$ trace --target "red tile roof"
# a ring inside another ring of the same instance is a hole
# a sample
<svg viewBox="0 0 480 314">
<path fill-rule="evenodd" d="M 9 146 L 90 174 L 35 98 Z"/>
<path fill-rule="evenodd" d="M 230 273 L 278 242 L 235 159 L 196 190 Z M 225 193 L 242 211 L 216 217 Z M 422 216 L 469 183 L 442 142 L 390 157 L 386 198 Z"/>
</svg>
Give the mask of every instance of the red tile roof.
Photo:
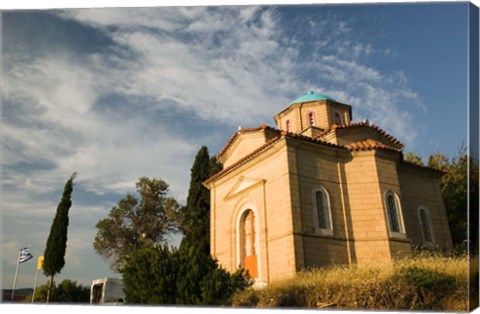
<svg viewBox="0 0 480 314">
<path fill-rule="evenodd" d="M 387 132 L 376 125 L 375 124 L 373 124 L 369 126 L 377 131 L 395 144 L 403 148 L 405 145 L 403 144 L 397 139 Z"/>
<path fill-rule="evenodd" d="M 327 146 L 332 147 L 338 148 L 345 149 L 345 146 L 332 143 L 322 140 L 317 137 L 318 138 L 314 138 L 307 136 L 295 133 L 285 132 L 287 131 L 282 131 L 282 135 L 292 138 L 295 138 L 311 142 Z"/>
<path fill-rule="evenodd" d="M 384 130 L 377 126 L 378 125 L 372 124 L 370 125 L 368 121 L 363 121 L 365 122 L 350 123 L 352 124 L 344 125 L 339 125 L 333 124 L 330 129 L 328 129 L 321 133 L 317 135 L 317 138 L 322 137 L 336 129 L 345 129 L 357 127 L 368 127 L 376 131 L 387 138 L 389 140 L 394 144 L 402 148 L 405 146 L 400 141 Z"/>
<path fill-rule="evenodd" d="M 350 151 L 363 151 L 381 149 L 397 152 L 401 152 L 401 148 L 395 148 L 374 140 L 369 139 L 345 145 L 334 144 L 321 139 L 319 138 L 337 128 L 346 128 L 362 126 L 370 127 L 385 136 L 391 141 L 400 147 L 405 146 L 392 136 L 375 125 L 369 125 L 368 122 L 361 122 L 348 125 L 333 125 L 331 129 L 324 132 L 315 138 L 295 133 L 280 130 L 263 124 L 259 127 L 241 129 L 233 135 L 219 154 L 217 158 L 218 159 L 225 153 L 228 148 L 240 134 L 255 132 L 265 129 L 272 131 L 279 134 L 252 152 L 248 154 L 233 164 L 217 173 L 203 182 L 204 185 L 216 180 L 236 168 L 247 162 L 267 149 L 283 137 L 287 137 L 310 142 L 334 148 Z"/>
<path fill-rule="evenodd" d="M 401 150 L 384 144 L 374 140 L 368 139 L 364 141 L 361 141 L 355 142 L 344 146 L 350 151 L 362 151 L 378 149 L 382 149 L 389 150 L 397 152 L 401 152 Z"/>
</svg>

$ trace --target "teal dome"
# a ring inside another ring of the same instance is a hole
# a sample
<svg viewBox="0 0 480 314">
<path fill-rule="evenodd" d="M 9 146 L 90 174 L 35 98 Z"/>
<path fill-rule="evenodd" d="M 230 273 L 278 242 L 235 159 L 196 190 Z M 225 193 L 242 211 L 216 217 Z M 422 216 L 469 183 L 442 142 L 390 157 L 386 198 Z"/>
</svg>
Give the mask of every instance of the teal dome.
<svg viewBox="0 0 480 314">
<path fill-rule="evenodd" d="M 295 103 L 308 102 L 313 101 L 326 99 L 328 100 L 335 101 L 334 99 L 330 97 L 323 94 L 315 93 L 314 92 L 310 90 L 307 94 L 296 99 L 290 103 L 290 105 Z"/>
</svg>

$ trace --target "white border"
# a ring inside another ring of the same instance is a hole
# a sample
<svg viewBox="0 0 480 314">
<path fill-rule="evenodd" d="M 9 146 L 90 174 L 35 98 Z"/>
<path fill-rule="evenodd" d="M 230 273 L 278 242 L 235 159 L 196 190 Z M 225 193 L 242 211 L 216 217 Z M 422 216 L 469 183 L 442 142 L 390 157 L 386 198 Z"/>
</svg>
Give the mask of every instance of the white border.
<svg viewBox="0 0 480 314">
<path fill-rule="evenodd" d="M 255 282 L 263 282 L 262 264 L 262 260 L 261 258 L 262 254 L 260 244 L 260 218 L 257 207 L 252 203 L 245 203 L 238 208 L 240 209 L 236 211 L 236 222 L 235 224 L 236 228 L 234 236 L 235 236 L 236 250 L 236 266 L 240 265 L 243 267 L 243 263 L 241 253 L 241 221 L 244 214 L 247 210 L 252 210 L 256 219 L 255 219 L 255 250 L 257 258 L 257 264 L 258 278 L 255 279 Z"/>
<path fill-rule="evenodd" d="M 387 227 L 389 234 L 391 237 L 402 238 L 406 238 L 406 233 L 403 218 L 403 212 L 402 208 L 398 194 L 390 190 L 389 190 L 384 193 L 384 204 L 385 214 L 387 218 Z M 390 193 L 394 196 L 396 208 L 397 216 L 400 229 L 400 232 L 397 232 L 391 231 L 390 224 L 390 218 L 388 212 L 387 197 Z"/>
<path fill-rule="evenodd" d="M 322 186 L 317 186 L 319 187 L 315 187 L 312 191 L 312 208 L 314 216 L 314 218 L 315 232 L 322 235 L 326 235 L 333 236 L 334 233 L 331 209 L 330 196 L 327 190 Z M 327 208 L 328 220 L 329 218 L 328 224 L 328 229 L 320 228 L 318 220 L 317 206 L 316 199 L 316 192 L 319 192 L 317 191 L 323 192 L 326 197 Z"/>
</svg>

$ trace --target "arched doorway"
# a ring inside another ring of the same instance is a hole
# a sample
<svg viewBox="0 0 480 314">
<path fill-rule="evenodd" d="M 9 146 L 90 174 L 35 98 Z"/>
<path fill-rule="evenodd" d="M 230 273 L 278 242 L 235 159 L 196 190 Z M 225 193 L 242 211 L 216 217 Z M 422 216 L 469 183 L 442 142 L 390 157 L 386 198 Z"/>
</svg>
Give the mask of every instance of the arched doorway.
<svg viewBox="0 0 480 314">
<path fill-rule="evenodd" d="M 241 239 L 240 243 L 241 247 L 241 255 L 243 267 L 249 273 L 252 278 L 258 278 L 258 267 L 256 243 L 256 218 L 252 210 L 248 209 L 243 213 L 241 221 L 241 234 L 240 232 Z"/>
</svg>

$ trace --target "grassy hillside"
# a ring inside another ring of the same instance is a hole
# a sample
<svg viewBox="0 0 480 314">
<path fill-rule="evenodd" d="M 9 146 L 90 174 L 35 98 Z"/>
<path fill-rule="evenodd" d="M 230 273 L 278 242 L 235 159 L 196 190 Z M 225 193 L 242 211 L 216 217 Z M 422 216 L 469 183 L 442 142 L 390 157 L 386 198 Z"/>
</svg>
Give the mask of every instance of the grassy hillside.
<svg viewBox="0 0 480 314">
<path fill-rule="evenodd" d="M 302 272 L 292 279 L 276 282 L 261 290 L 250 289 L 234 296 L 232 306 L 270 308 L 280 307 L 303 308 L 360 309 L 376 309 L 380 310 L 395 309 L 411 309 L 455 311 L 467 311 L 468 281 L 468 265 L 466 257 L 449 258 L 436 256 L 423 256 L 399 261 L 392 266 L 375 265 L 360 267 L 334 267 L 327 269 L 318 269 Z"/>
</svg>

